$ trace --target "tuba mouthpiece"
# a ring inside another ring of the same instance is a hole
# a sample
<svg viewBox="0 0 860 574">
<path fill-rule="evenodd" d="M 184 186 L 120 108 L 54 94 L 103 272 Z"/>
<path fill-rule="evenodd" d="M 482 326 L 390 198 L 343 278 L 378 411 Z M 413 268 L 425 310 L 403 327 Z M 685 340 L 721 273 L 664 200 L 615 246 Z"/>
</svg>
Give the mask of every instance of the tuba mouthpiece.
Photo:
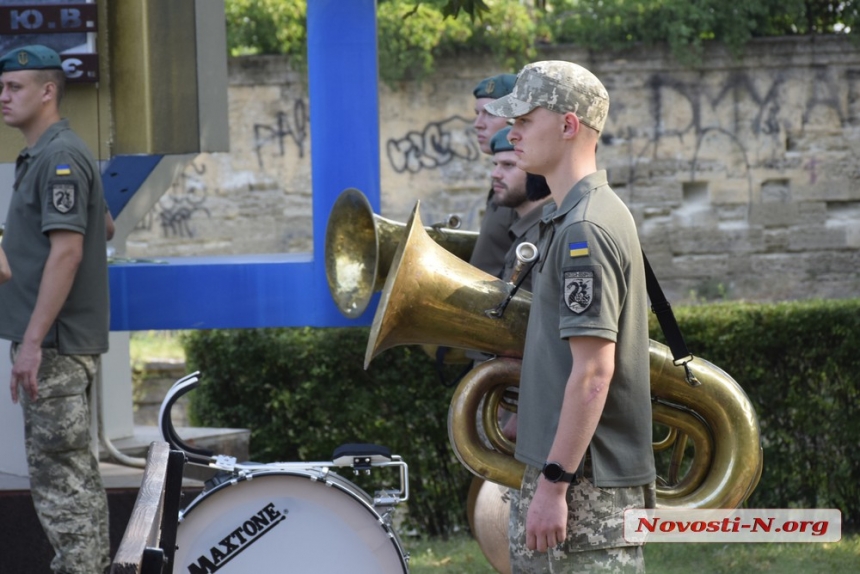
<svg viewBox="0 0 860 574">
<path fill-rule="evenodd" d="M 525 266 L 537 260 L 539 254 L 538 249 L 533 243 L 527 242 L 523 242 L 516 247 L 515 252 L 517 262 L 513 270 L 509 283 L 516 285 L 519 278 Z"/>
</svg>

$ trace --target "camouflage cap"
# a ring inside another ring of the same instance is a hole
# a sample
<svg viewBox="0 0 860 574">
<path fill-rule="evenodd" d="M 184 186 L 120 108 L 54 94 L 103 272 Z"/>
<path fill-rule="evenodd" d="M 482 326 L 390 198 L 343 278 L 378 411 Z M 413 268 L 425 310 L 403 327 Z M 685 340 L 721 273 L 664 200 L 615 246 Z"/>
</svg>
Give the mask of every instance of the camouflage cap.
<svg viewBox="0 0 860 574">
<path fill-rule="evenodd" d="M 0 58 L 0 73 L 9 71 L 28 70 L 62 69 L 61 59 L 57 52 L 45 46 L 39 45 L 31 45 L 13 49 Z"/>
<path fill-rule="evenodd" d="M 495 153 L 514 150 L 514 146 L 508 141 L 508 135 L 510 131 L 510 126 L 503 128 L 494 134 L 490 141 L 490 145 L 491 153 L 495 154 Z"/>
<path fill-rule="evenodd" d="M 580 121 L 598 132 L 602 131 L 609 109 L 609 96 L 604 86 L 590 71 L 574 63 L 563 61 L 543 61 L 526 65 L 519 74 L 512 93 L 487 104 L 485 108 L 489 113 L 503 117 L 514 118 L 527 114 L 539 106 L 554 112 L 561 113 L 574 112 Z"/>
<path fill-rule="evenodd" d="M 510 94 L 518 77 L 514 74 L 500 74 L 484 79 L 478 84 L 473 91 L 475 98 L 488 98 L 497 99 L 503 96 Z"/>
</svg>

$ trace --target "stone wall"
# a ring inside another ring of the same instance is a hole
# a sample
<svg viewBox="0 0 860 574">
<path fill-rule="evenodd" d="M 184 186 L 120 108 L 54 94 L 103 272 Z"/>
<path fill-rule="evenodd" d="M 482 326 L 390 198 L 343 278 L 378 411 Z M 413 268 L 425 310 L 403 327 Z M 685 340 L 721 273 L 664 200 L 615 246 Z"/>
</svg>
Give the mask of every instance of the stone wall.
<svg viewBox="0 0 860 574">
<path fill-rule="evenodd" d="M 666 53 L 652 50 L 598 55 L 567 47 L 546 49 L 540 58 L 576 60 L 592 70 L 606 83 L 612 102 L 597 161 L 608 170 L 611 184 L 635 214 L 644 248 L 672 301 L 721 298 L 759 300 L 857 296 L 860 283 L 860 54 L 850 39 L 837 37 L 761 39 L 748 47 L 742 60 L 733 60 L 718 46 L 709 46 L 700 69 L 684 68 Z M 199 155 L 128 239 L 127 253 L 133 257 L 306 251 L 311 249 L 310 150 L 306 78 L 278 56 L 231 59 L 229 88 L 231 153 Z M 421 83 L 405 82 L 395 88 L 380 84 L 380 153 L 383 215 L 403 222 L 419 198 L 426 223 L 442 220 L 448 213 L 460 213 L 468 229 L 476 229 L 488 187 L 489 159 L 480 154 L 471 131 L 473 108 L 472 87 L 482 78 L 499 71 L 490 60 L 461 58 L 440 63 L 437 75 Z M 362 134 L 344 134 L 343 154 L 362 143 Z"/>
</svg>

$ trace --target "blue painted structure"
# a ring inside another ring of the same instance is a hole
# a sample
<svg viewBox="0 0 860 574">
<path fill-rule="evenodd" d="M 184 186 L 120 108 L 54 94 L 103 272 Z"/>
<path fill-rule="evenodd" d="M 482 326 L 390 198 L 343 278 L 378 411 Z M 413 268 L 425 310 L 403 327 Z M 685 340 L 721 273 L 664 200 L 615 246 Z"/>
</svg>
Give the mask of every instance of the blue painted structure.
<svg viewBox="0 0 860 574">
<path fill-rule="evenodd" d="M 378 213 L 380 190 L 376 0 L 311 0 L 307 8 L 309 86 L 313 201 L 313 254 L 252 255 L 199 258 L 165 258 L 163 263 L 119 263 L 110 267 L 111 327 L 113 331 L 307 326 L 322 327 L 367 325 L 371 322 L 376 305 L 375 299 L 359 320 L 348 320 L 339 312 L 330 296 L 324 269 L 324 239 L 328 215 L 338 194 L 347 187 L 355 187 L 365 193 Z M 130 196 L 129 191 L 139 186 L 148 161 L 118 159 L 114 166 L 110 205 L 112 213 L 117 214 Z M 348 150 L 341 145 L 347 135 L 352 143 Z"/>
<path fill-rule="evenodd" d="M 119 155 L 111 158 L 103 171 L 102 175 L 105 197 L 110 213 L 115 217 L 119 214 L 162 159 L 163 155 Z"/>
</svg>

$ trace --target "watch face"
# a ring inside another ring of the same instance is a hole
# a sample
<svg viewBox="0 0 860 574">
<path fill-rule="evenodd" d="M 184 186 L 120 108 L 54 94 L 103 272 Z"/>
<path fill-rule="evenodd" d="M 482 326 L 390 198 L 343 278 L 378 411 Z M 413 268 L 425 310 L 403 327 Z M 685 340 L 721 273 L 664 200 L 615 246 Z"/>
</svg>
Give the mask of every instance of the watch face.
<svg viewBox="0 0 860 574">
<path fill-rule="evenodd" d="M 564 474 L 564 470 L 559 464 L 555 463 L 547 463 L 544 467 L 543 472 L 544 476 L 548 480 L 552 482 L 556 482 L 560 480 Z"/>
</svg>

